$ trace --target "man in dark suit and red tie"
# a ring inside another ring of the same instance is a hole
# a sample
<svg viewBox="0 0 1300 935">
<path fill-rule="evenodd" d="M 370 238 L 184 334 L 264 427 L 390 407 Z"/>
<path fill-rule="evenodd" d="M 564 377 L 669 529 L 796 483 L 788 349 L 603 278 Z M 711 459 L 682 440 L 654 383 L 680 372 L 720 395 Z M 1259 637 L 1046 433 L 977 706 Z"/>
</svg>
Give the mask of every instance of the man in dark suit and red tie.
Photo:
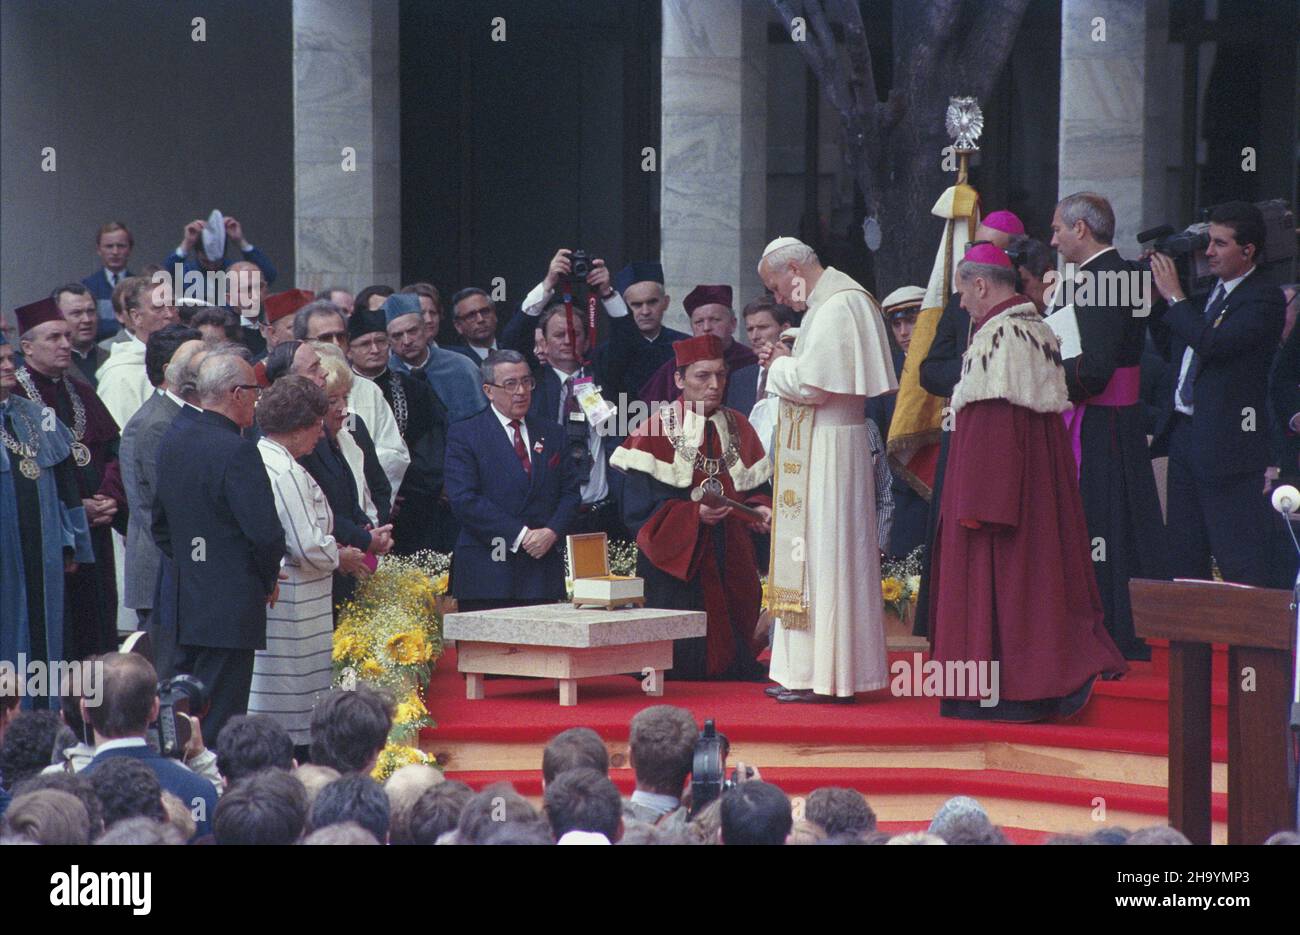
<svg viewBox="0 0 1300 935">
<path fill-rule="evenodd" d="M 448 433 L 444 477 L 445 490 L 461 529 L 455 546 L 450 588 L 463 612 L 560 600 L 565 597 L 564 566 L 559 547 L 578 513 L 581 480 L 564 454 L 564 437 L 559 425 L 528 415 L 536 382 L 523 355 L 513 351 L 493 351 L 482 364 L 483 388 L 492 405 L 476 415 L 452 424 Z"/>
</svg>

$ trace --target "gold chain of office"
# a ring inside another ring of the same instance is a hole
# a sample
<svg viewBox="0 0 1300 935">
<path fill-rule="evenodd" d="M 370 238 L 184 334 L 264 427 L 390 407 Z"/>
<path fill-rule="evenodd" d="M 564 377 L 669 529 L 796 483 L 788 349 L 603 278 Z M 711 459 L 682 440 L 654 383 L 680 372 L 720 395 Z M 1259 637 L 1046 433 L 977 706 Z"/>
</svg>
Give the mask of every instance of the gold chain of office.
<svg viewBox="0 0 1300 935">
<path fill-rule="evenodd" d="M 68 377 L 64 374 L 57 382 L 61 382 L 69 397 L 73 411 L 74 423 L 71 429 L 74 439 L 70 449 L 77 467 L 85 467 L 91 462 L 91 454 L 88 448 L 83 442 L 87 423 L 85 406 Z M 20 367 L 16 372 L 16 378 L 27 394 L 30 400 L 39 404 L 43 401 L 26 367 Z"/>
<path fill-rule="evenodd" d="M 711 479 L 715 479 L 723 464 L 730 470 L 739 460 L 738 430 L 733 413 L 729 410 L 722 409 L 729 437 L 727 448 L 720 459 L 705 457 L 702 449 L 705 437 L 702 435 L 700 447 L 688 444 L 678 423 L 675 406 L 666 406 L 661 411 L 665 434 L 675 451 L 691 459 L 694 467 L 704 473 Z"/>
</svg>

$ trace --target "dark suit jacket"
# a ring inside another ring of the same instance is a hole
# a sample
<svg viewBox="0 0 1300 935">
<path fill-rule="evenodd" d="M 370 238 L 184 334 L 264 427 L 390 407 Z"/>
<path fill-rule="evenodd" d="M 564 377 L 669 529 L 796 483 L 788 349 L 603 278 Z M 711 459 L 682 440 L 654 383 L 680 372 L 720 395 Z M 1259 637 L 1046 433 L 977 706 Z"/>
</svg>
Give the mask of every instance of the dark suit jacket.
<svg viewBox="0 0 1300 935">
<path fill-rule="evenodd" d="M 354 440 L 362 451 L 364 477 L 377 513 L 379 526 L 387 524 L 391 510 L 392 500 L 392 490 L 382 465 L 378 458 L 372 437 L 364 420 L 358 414 L 352 414 L 352 418 L 350 431 Z"/>
<path fill-rule="evenodd" d="M 105 268 L 101 267 L 80 281 L 85 286 L 96 301 L 98 322 L 96 340 L 110 338 L 122 329 L 113 314 L 111 308 L 112 289 L 105 275 Z M 136 276 L 129 269 L 125 269 L 122 274 L 123 278 Z"/>
<path fill-rule="evenodd" d="M 1272 441 L 1275 460 L 1280 469 L 1280 477 L 1293 479 L 1300 475 L 1300 438 L 1289 430 L 1289 421 L 1300 409 L 1300 328 L 1294 328 L 1276 355 L 1270 379 L 1270 397 L 1276 434 Z"/>
<path fill-rule="evenodd" d="M 266 600 L 277 584 L 279 567 L 287 548 L 266 470 L 255 442 L 242 437 L 236 424 L 220 414 L 183 407 L 161 442 L 157 460 L 158 485 L 152 520 L 153 536 L 161 551 L 174 562 L 179 645 L 254 650 L 266 646 Z"/>
<path fill-rule="evenodd" d="M 1091 302 L 1082 305 L 1086 292 L 1075 301 L 1081 348 L 1080 354 L 1063 362 L 1070 401 L 1079 402 L 1101 393 L 1105 390 L 1116 369 L 1140 365 L 1147 331 L 1147 319 L 1138 313 L 1140 307 L 1136 296 L 1129 295 L 1130 304 L 1103 304 L 1101 299 L 1115 297 L 1105 295 L 1106 276 L 1128 276 L 1135 268 L 1115 250 L 1108 250 L 1081 266 L 1080 270 L 1096 277 Z"/>
<path fill-rule="evenodd" d="M 1200 357 L 1200 369 L 1194 381 L 1192 431 L 1193 470 L 1205 477 L 1262 472 L 1270 463 L 1268 379 L 1284 322 L 1284 300 L 1280 289 L 1266 282 L 1257 269 L 1231 291 L 1216 326 L 1203 320 L 1204 301 L 1183 300 L 1170 306 L 1160 302 L 1153 307 L 1152 335 L 1171 366 L 1173 386 L 1164 401 L 1151 450 L 1153 455 L 1166 454 L 1175 409 L 1174 400 L 1184 350 L 1191 345 Z"/>
<path fill-rule="evenodd" d="M 564 565 L 559 551 L 580 503 L 580 483 L 563 456 L 562 435 L 553 424 L 528 416 L 525 421 L 530 438 L 531 475 L 525 472 L 492 406 L 479 414 L 452 424 L 448 436 L 445 485 L 453 513 L 462 526 L 455 546 L 451 580 L 451 592 L 460 599 L 509 599 L 560 600 L 565 596 Z M 529 556 L 521 546 L 515 553 L 508 551 L 523 527 L 552 529 L 560 540 L 540 561 Z"/>
<path fill-rule="evenodd" d="M 123 429 L 119 452 L 122 477 L 129 508 L 128 528 L 125 545 L 124 602 L 129 609 L 152 609 L 160 555 L 151 534 L 152 510 L 156 489 L 156 468 L 158 451 L 163 438 L 181 409 L 168 395 L 155 393 L 148 398 Z"/>
<path fill-rule="evenodd" d="M 438 345 L 443 349 L 461 354 L 467 357 L 475 367 L 480 367 L 483 361 L 473 349 L 466 345 L 462 344 L 451 344 L 443 345 Z M 498 348 L 504 348 L 505 344 L 498 342 Z"/>
<path fill-rule="evenodd" d="M 297 459 L 317 483 L 326 497 L 334 517 L 334 525 L 331 533 L 338 542 L 365 551 L 371 544 L 371 535 L 365 528 L 371 522 L 360 506 L 357 494 L 356 480 L 336 441 L 324 434 L 313 450 Z"/>
<path fill-rule="evenodd" d="M 101 267 L 80 281 L 90 292 L 96 301 L 111 301 L 112 289 L 105 275 L 105 268 Z M 128 269 L 123 271 L 123 278 L 136 276 Z"/>
<path fill-rule="evenodd" d="M 261 270 L 263 286 L 269 288 L 276 278 L 277 272 L 269 258 L 261 249 L 254 246 L 251 250 L 241 253 L 237 261 L 223 258 L 223 269 L 227 269 L 233 262 L 246 261 L 252 262 Z M 164 259 L 162 266 L 169 275 L 173 272 L 174 266 L 178 263 L 182 265 L 184 273 L 203 272 L 192 254 L 183 256 L 175 250 Z M 176 293 L 180 294 L 182 290 L 178 288 Z"/>
<path fill-rule="evenodd" d="M 950 398 L 961 375 L 962 356 L 969 343 L 970 325 L 970 315 L 960 306 L 960 295 L 954 292 L 946 305 L 936 326 L 936 331 L 926 357 L 920 364 L 918 375 L 921 386 L 928 393 L 943 398 Z"/>
<path fill-rule="evenodd" d="M 757 363 L 739 369 L 729 377 L 726 389 L 725 406 L 739 411 L 748 418 L 757 400 L 757 382 L 761 368 Z"/>
<path fill-rule="evenodd" d="M 620 318 L 611 318 L 609 337 L 596 348 L 592 356 L 595 368 L 605 376 L 606 398 L 617 404 L 620 393 L 625 395 L 629 401 L 637 399 L 641 389 L 664 363 L 674 357 L 672 343 L 691 336 L 664 326 L 653 341 L 647 341 L 636 327 L 631 314 Z"/>
<path fill-rule="evenodd" d="M 89 775 L 109 759 L 126 757 L 140 761 L 155 773 L 163 790 L 177 796 L 196 818 L 196 838 L 209 834 L 217 803 L 216 789 L 212 782 L 176 761 L 162 756 L 146 745 L 111 749 L 98 753 L 85 768 L 83 773 Z"/>
<path fill-rule="evenodd" d="M 84 358 L 74 350 L 72 354 L 72 362 L 75 368 L 74 378 L 78 375 L 82 376 L 92 387 L 97 385 L 97 372 L 100 366 L 108 359 L 110 352 L 96 344 Z"/>
</svg>

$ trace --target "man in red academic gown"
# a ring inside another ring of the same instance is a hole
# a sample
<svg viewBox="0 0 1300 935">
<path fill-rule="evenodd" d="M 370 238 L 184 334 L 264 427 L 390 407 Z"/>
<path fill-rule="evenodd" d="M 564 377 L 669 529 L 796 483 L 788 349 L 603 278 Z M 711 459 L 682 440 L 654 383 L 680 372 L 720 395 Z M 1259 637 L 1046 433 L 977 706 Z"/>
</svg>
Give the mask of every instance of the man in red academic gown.
<svg viewBox="0 0 1300 935">
<path fill-rule="evenodd" d="M 690 318 L 693 334 L 697 336 L 712 334 L 719 339 L 728 377 L 739 369 L 757 364 L 757 357 L 750 348 L 735 341 L 736 317 L 732 304 L 733 294 L 730 285 L 699 285 L 686 296 L 683 306 Z M 662 364 L 640 389 L 640 399 L 654 408 L 660 402 L 677 400 L 682 391 L 675 381 L 676 363 L 670 360 Z"/>
<path fill-rule="evenodd" d="M 638 574 L 645 579 L 648 607 L 707 611 L 707 636 L 675 641 L 673 669 L 667 675 L 674 678 L 748 679 L 762 676 L 753 641 L 762 602 L 752 532 L 767 532 L 770 521 L 770 465 L 760 440 L 742 413 L 720 406 L 725 395 L 727 371 L 722 341 L 710 333 L 674 343 L 675 384 L 682 397 L 641 425 L 610 458 L 611 465 L 626 473 L 622 518 L 639 546 Z M 757 508 L 768 520 L 756 525 L 729 507 L 714 508 L 692 501 L 690 491 L 705 484 L 725 497 Z"/>
<path fill-rule="evenodd" d="M 1123 672 L 1127 664 L 1105 630 L 1071 445 L 1061 414 L 1071 408 L 1057 340 L 1026 297 L 1015 293 L 1015 272 L 1005 252 L 988 243 L 970 249 L 957 270 L 961 300 L 977 329 L 964 356 L 961 377 L 952 395 L 954 426 L 939 516 L 932 586 L 933 659 L 941 663 L 998 663 L 996 696 L 946 685 L 941 714 L 952 717 L 1024 721 L 1075 714 L 1086 702 L 1098 674 Z"/>
<path fill-rule="evenodd" d="M 15 310 L 25 366 L 18 369 L 16 393 L 51 409 L 53 413 L 73 434 L 72 452 L 79 491 L 89 524 L 94 561 L 82 564 L 67 578 L 64 649 L 66 659 L 78 660 L 117 648 L 117 595 L 112 530 L 126 531 L 127 505 L 118 462 L 119 428 L 104 403 L 71 362 L 71 329 L 54 300 L 48 298 Z"/>
</svg>

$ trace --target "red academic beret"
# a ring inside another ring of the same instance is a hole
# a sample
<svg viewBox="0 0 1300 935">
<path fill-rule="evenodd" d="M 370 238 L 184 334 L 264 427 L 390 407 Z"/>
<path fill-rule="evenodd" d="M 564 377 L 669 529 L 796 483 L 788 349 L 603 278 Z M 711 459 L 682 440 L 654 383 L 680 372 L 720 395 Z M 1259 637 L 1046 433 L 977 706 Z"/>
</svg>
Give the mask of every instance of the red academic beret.
<svg viewBox="0 0 1300 935">
<path fill-rule="evenodd" d="M 995 245 L 987 243 L 981 243 L 972 247 L 965 253 L 963 260 L 967 262 L 1011 268 L 1012 264 L 1007 254 Z"/>
<path fill-rule="evenodd" d="M 719 304 L 732 308 L 732 288 L 728 285 L 699 285 L 688 294 L 682 304 L 689 317 L 697 307 L 708 304 Z"/>
<path fill-rule="evenodd" d="M 22 335 L 41 324 L 52 321 L 63 321 L 64 319 L 55 300 L 47 297 L 36 302 L 15 309 L 18 334 Z"/>
<path fill-rule="evenodd" d="M 314 300 L 314 294 L 308 291 L 299 289 L 294 289 L 268 296 L 264 301 L 264 309 L 268 323 L 273 323 L 297 311 Z"/>
<path fill-rule="evenodd" d="M 677 368 L 683 368 L 697 362 L 724 358 L 724 348 L 720 339 L 711 333 L 674 342 L 673 347 Z"/>
</svg>

